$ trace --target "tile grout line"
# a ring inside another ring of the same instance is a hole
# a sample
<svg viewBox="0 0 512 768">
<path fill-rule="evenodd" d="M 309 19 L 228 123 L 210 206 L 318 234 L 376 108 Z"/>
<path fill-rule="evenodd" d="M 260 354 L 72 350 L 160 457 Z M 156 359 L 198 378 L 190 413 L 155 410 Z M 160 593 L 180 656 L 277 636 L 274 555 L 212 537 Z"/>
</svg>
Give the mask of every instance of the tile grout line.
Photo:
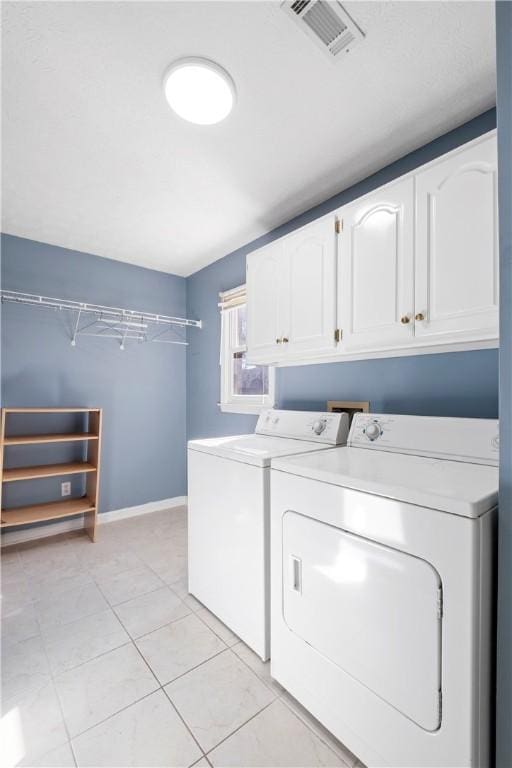
<svg viewBox="0 0 512 768">
<path fill-rule="evenodd" d="M 197 617 L 205 626 L 210 632 L 216 636 L 219 641 L 223 643 L 225 647 L 213 656 L 206 659 L 167 683 L 161 684 L 149 664 L 136 644 L 136 640 L 149 635 L 164 627 L 188 617 L 197 614 L 190 609 L 187 615 L 174 620 L 138 638 L 134 638 L 128 631 L 126 627 L 114 611 L 114 607 L 109 605 L 107 609 L 111 611 L 116 617 L 130 639 L 113 649 L 101 653 L 96 656 L 69 669 L 54 675 L 47 655 L 44 638 L 41 634 L 41 638 L 47 659 L 50 672 L 51 681 L 56 692 L 64 725 L 76 764 L 78 766 L 78 762 L 73 746 L 73 740 L 99 725 L 106 722 L 112 717 L 146 698 L 154 693 L 158 690 L 162 690 L 164 694 L 169 701 L 200 750 L 203 758 L 207 754 L 195 737 L 187 723 L 163 686 L 169 685 L 175 680 L 183 678 L 190 672 L 202 666 L 212 659 L 228 651 L 247 668 L 249 672 L 257 678 L 269 691 L 273 692 L 263 681 L 225 642 L 200 616 Z M 90 662 L 102 657 L 113 651 L 131 644 L 134 647 L 153 676 L 157 684 L 157 688 L 139 699 L 125 706 L 81 732 L 71 737 L 64 714 L 58 688 L 55 682 L 55 678 L 66 672 L 75 670 Z M 238 727 L 231 733 L 219 742 L 220 744 L 269 706 L 277 699 L 276 695 L 273 700 L 266 705 Z M 173 592 L 183 604 L 187 608 L 184 602 L 177 594 Z M 64 627 L 74 622 L 68 622 Z M 90 615 L 81 618 L 87 618 L 95 613 Z M 243 642 L 239 640 L 236 642 Z"/>
<path fill-rule="evenodd" d="M 58 551 L 70 552 L 76 561 L 78 573 L 88 574 L 101 592 L 103 596 L 107 599 L 98 582 L 99 577 L 94 575 L 94 572 L 73 549 L 71 541 L 61 540 L 66 545 L 61 548 L 59 547 Z M 129 571 L 142 566 L 146 567 L 162 582 L 162 586 L 170 586 L 152 569 L 150 565 L 143 560 L 137 555 L 136 550 L 132 550 L 131 545 L 126 547 L 130 553 L 138 558 L 140 565 L 124 569 L 117 574 L 113 574 L 112 578 L 118 575 L 121 575 Z M 19 564 L 23 579 L 28 587 L 29 586 L 31 578 L 27 572 L 29 569 L 21 556 L 19 551 L 16 551 L 18 564 Z M 37 603 L 46 598 L 43 597 L 35 597 L 31 594 L 29 603 Z M 77 588 L 71 587 L 69 589 L 65 589 L 61 594 L 74 591 Z M 36 549 L 35 545 L 23 549 Z M 41 545 L 41 542 L 37 541 L 37 546 Z M 124 552 L 124 549 L 118 552 Z M 158 543 L 157 539 L 154 543 Z M 47 544 L 48 542 L 42 542 Z"/>
<path fill-rule="evenodd" d="M 155 679 L 158 687 L 148 695 L 157 691 L 155 690 L 161 690 L 171 705 L 189 733 L 191 737 L 198 747 L 203 758 L 205 755 L 204 751 L 187 724 L 165 690 L 163 685 L 161 684 L 152 668 L 151 668 L 149 664 L 138 647 L 136 643 L 136 639 L 131 636 L 126 627 L 123 623 L 121 619 L 117 617 L 121 625 L 128 635 L 132 644 L 148 668 Z M 138 702 L 133 702 L 128 706 L 130 706 Z M 173 621 L 178 621 L 181 619 L 176 619 Z M 155 631 L 163 627 L 158 627 Z M 186 617 L 180 617 L 185 619 Z M 169 622 L 170 624 L 175 622 Z M 151 634 L 150 632 L 146 634 Z M 112 717 L 112 715 L 109 716 Z"/>
<path fill-rule="evenodd" d="M 292 714 L 317 738 L 346 765 L 350 768 L 342 754 L 332 745 L 327 742 L 325 737 L 306 721 L 283 696 L 285 692 L 281 693 L 276 692 L 265 678 L 256 672 L 247 662 L 244 658 L 238 655 L 234 648 L 237 644 L 245 645 L 238 637 L 231 647 L 201 616 L 197 616 L 202 623 L 224 645 L 223 649 L 168 682 L 160 684 L 159 680 L 136 643 L 165 627 L 196 614 L 203 608 L 207 611 L 208 609 L 200 603 L 200 607 L 195 609 L 190 607 L 185 600 L 173 587 L 181 578 L 171 584 L 164 581 L 148 562 L 141 560 L 141 566 L 136 566 L 122 571 L 109 578 L 120 576 L 138 567 L 145 567 L 161 581 L 162 585 L 140 595 L 136 595 L 114 605 L 110 602 L 95 576 L 86 568 L 82 570 L 89 575 L 101 594 L 105 598 L 107 605 L 98 611 L 92 613 L 61 625 L 54 625 L 53 629 L 63 629 L 77 621 L 88 618 L 99 613 L 109 611 L 114 616 L 127 635 L 126 641 L 115 647 L 103 652 L 92 658 L 58 674 L 76 669 L 91 661 L 131 643 L 153 676 L 157 685 L 156 689 L 134 701 L 73 737 L 75 739 L 123 711 L 147 698 L 161 689 L 193 740 L 197 745 L 202 756 L 199 760 L 204 759 L 210 764 L 208 755 L 256 717 L 277 701 L 281 701 Z M 163 686 L 168 686 L 173 682 L 184 677 L 189 673 L 227 651 L 232 651 L 232 655 L 243 664 L 246 669 L 262 683 L 269 692 L 273 694 L 273 699 L 224 738 L 217 744 L 206 752 L 200 745 L 176 706 Z M 164 587 L 168 587 L 188 612 L 185 616 L 181 616 L 168 622 L 137 637 L 132 636 L 116 612 L 116 608 L 130 601 L 152 593 Z M 69 735 L 69 731 L 63 713 L 60 698 L 57 691 L 60 710 L 68 740 L 77 767 L 78 763 L 73 746 L 73 740 Z M 39 613 L 36 609 L 36 621 L 47 659 L 49 662 L 46 646 L 47 638 L 41 631 L 41 625 L 39 619 Z M 55 676 L 49 664 L 51 680 L 56 691 Z M 125 549 L 136 555 L 131 544 L 127 544 Z M 24 566 L 22 564 L 22 573 L 26 583 L 27 577 Z M 21 560 L 18 552 L 18 560 Z"/>
<path fill-rule="evenodd" d="M 164 688 L 176 680 L 185 677 L 190 672 L 205 664 L 212 659 L 231 649 L 226 646 L 213 656 L 206 659 L 167 683 L 161 684 L 140 650 L 136 645 L 137 649 L 155 677 L 160 686 L 160 688 L 169 701 L 171 705 L 194 741 L 197 745 L 203 757 L 207 757 L 203 748 L 195 736 L 190 727 L 180 712 L 177 706 L 172 699 L 170 695 Z M 146 637 L 153 633 L 147 633 Z M 135 646 L 137 641 L 133 640 Z M 207 628 L 214 634 L 208 626 Z M 180 621 L 181 619 L 178 619 L 174 621 Z M 195 614 L 192 613 L 188 615 L 195 615 Z M 189 618 L 187 616 L 181 618 Z"/>
<path fill-rule="evenodd" d="M 149 664 L 144 657 L 136 644 L 136 639 L 129 632 L 115 611 L 115 606 L 112 606 L 97 583 L 95 578 L 91 575 L 92 581 L 106 600 L 107 605 L 100 610 L 86 615 L 60 625 L 54 625 L 51 629 L 60 629 L 81 620 L 100 613 L 108 611 L 114 615 L 128 637 L 127 641 L 116 647 L 103 652 L 88 660 L 68 669 L 55 674 L 49 661 L 46 644 L 47 639 L 41 629 L 41 625 L 39 619 L 39 611 L 36 609 L 36 621 L 39 628 L 39 634 L 34 636 L 40 638 L 48 666 L 49 674 L 49 678 L 56 696 L 65 732 L 68 740 L 57 746 L 64 746 L 64 744 L 68 744 L 71 750 L 75 766 L 78 766 L 78 761 L 73 744 L 74 740 L 91 730 L 97 726 L 106 722 L 114 716 L 145 699 L 160 690 L 162 691 L 187 730 L 200 752 L 201 756 L 199 760 L 206 758 L 204 751 L 185 721 L 164 689 L 164 687 L 159 681 Z M 102 657 L 113 651 L 131 644 L 133 646 L 154 678 L 157 687 L 152 691 L 106 717 L 77 734 L 71 737 L 64 713 L 61 698 L 55 680 L 55 678 L 65 673 L 79 668 L 90 662 Z M 169 588 L 174 595 L 175 595 L 189 612 L 185 616 L 177 618 L 166 624 L 156 628 L 145 635 L 139 637 L 143 637 L 179 620 L 186 618 L 191 615 L 195 615 L 195 612 L 187 606 L 178 594 L 167 584 L 163 582 L 161 587 L 156 588 L 160 589 L 165 586 Z M 22 565 L 23 576 L 26 581 L 26 576 Z M 215 656 L 230 648 L 226 647 Z M 31 601 L 31 603 L 40 602 L 40 600 L 35 601 Z M 209 626 L 208 630 L 215 634 Z M 208 659 L 201 663 L 204 663 L 210 659 Z M 127 602 L 132 599 L 137 598 L 130 598 Z M 85 571 L 90 574 L 89 570 Z M 144 596 L 140 594 L 138 597 Z M 121 573 L 126 573 L 126 570 Z M 155 574 L 159 579 L 158 574 Z"/>
<path fill-rule="evenodd" d="M 165 627 L 189 616 L 194 613 L 180 600 L 180 601 L 189 612 L 183 616 L 178 617 L 157 627 L 142 635 L 136 637 L 131 634 L 115 610 L 115 608 L 111 608 L 111 609 L 123 628 L 127 633 L 130 639 L 135 643 L 137 640 L 147 636 Z"/>
<path fill-rule="evenodd" d="M 315 736 L 338 757 L 339 757 L 347 768 L 355 768 L 357 757 L 352 767 L 346 760 L 340 749 L 333 745 L 328 743 L 326 736 L 320 733 L 319 730 L 313 727 L 307 722 L 305 718 L 300 715 L 281 694 L 277 697 L 298 720 L 306 726 L 311 733 Z M 291 696 L 289 692 L 283 689 L 285 693 Z M 335 739 L 335 737 L 332 733 L 332 738 Z M 300 705 L 300 701 L 296 703 Z"/>
<path fill-rule="evenodd" d="M 141 564 L 124 569 L 106 578 L 114 578 L 125 574 L 130 571 L 143 566 L 149 569 L 153 575 L 160 580 L 161 586 L 157 587 L 149 592 L 142 594 L 147 594 L 165 586 L 169 588 L 179 597 L 169 584 L 162 579 L 157 572 L 152 569 L 151 566 L 139 557 L 136 552 L 129 549 L 130 553 L 137 557 Z M 94 571 L 84 563 L 79 556 L 74 553 L 75 558 L 78 566 L 78 573 L 86 574 L 91 577 L 91 582 L 95 584 L 100 591 L 102 595 L 111 607 L 114 607 L 107 598 L 98 581 L 101 577 L 94 575 Z M 27 567 L 23 563 L 23 559 L 19 557 L 18 552 L 18 559 L 25 583 L 29 588 L 30 578 L 27 572 Z M 38 603 L 45 599 L 45 597 L 33 597 L 31 593 L 29 603 Z M 70 587 L 69 589 L 65 589 L 61 594 L 76 591 L 76 587 Z M 115 605 L 121 604 L 135 598 L 128 598 Z M 84 587 L 89 586 L 85 583 Z M 124 550 L 119 551 L 124 553 Z"/>
<path fill-rule="evenodd" d="M 276 699 L 274 699 L 265 705 L 250 717 L 222 739 L 214 746 L 208 750 L 205 754 L 206 758 L 216 749 L 244 727 L 272 705 L 275 703 Z"/>
<path fill-rule="evenodd" d="M 55 631 L 59 630 L 63 630 L 71 625 L 75 622 L 85 619 L 89 618 L 103 612 L 109 608 L 111 611 L 111 606 L 107 605 L 98 610 L 85 614 L 65 623 L 51 624 L 44 629 L 41 629 L 40 634 L 43 636 L 48 630 Z M 37 616 L 38 620 L 39 620 L 39 616 Z"/>
<path fill-rule="evenodd" d="M 55 673 L 51 672 L 52 677 L 54 680 L 62 675 L 69 673 L 81 668 L 87 664 L 103 657 L 114 651 L 118 650 L 128 645 L 132 642 L 132 639 L 129 637 L 122 642 L 122 643 L 99 653 L 93 657 L 84 661 L 82 661 L 74 666 L 64 669 L 59 672 Z"/>
<path fill-rule="evenodd" d="M 142 696 L 134 701 L 124 706 L 97 722 L 89 726 L 70 738 L 71 743 L 75 740 L 99 726 L 104 724 L 114 717 L 153 695 L 154 693 L 158 692 L 161 688 L 159 685 L 158 687 Z"/>
<path fill-rule="evenodd" d="M 157 687 L 152 691 L 142 697 L 114 712 L 103 719 L 84 730 L 74 736 L 71 736 L 68 726 L 57 684 L 55 678 L 64 672 L 54 675 L 49 663 L 49 676 L 48 683 L 51 683 L 54 692 L 56 697 L 60 712 L 63 726 L 67 737 L 66 741 L 53 747 L 57 748 L 66 744 L 70 746 L 76 766 L 78 764 L 73 746 L 73 740 L 97 726 L 105 722 L 115 715 L 135 704 L 159 690 L 163 690 L 163 686 L 158 681 L 152 669 L 150 670 L 157 683 Z M 130 638 L 127 642 L 120 646 L 100 654 L 89 661 L 93 661 L 104 656 L 113 651 L 131 644 L 138 650 L 135 645 L 134 641 Z M 88 663 L 87 661 L 63 672 L 73 671 Z M 47 652 L 44 643 L 43 636 L 38 636 L 42 643 L 45 655 L 48 661 Z M 37 759 L 44 756 L 48 750 L 38 756 Z M 145 659 L 143 661 L 149 666 Z M 167 693 L 163 691 L 165 695 Z"/>
<path fill-rule="evenodd" d="M 73 742 L 70 738 L 69 744 L 72 754 L 73 759 L 75 764 L 75 768 L 79 768 L 78 760 L 74 747 Z"/>
<path fill-rule="evenodd" d="M 186 721 L 175 704 L 172 700 L 170 696 L 162 685 L 161 689 L 169 702 L 173 708 L 180 720 L 183 724 L 193 740 L 198 747 L 201 753 L 202 758 L 201 759 L 207 756 L 203 748 L 200 744 Z"/>
<path fill-rule="evenodd" d="M 112 603 L 107 596 L 99 584 L 95 580 L 95 583 L 98 588 L 110 607 L 113 609 L 117 607 L 121 606 L 133 600 L 153 593 L 167 586 L 163 581 L 162 584 L 146 592 L 132 596 L 128 598 L 117 603 Z M 130 571 L 127 571 L 117 575 L 123 576 Z"/>
<path fill-rule="evenodd" d="M 47 661 L 50 679 L 53 688 L 54 694 L 57 700 L 58 706 L 65 732 L 67 736 L 67 743 L 70 747 L 75 765 L 77 765 L 73 749 L 71 745 L 71 738 L 67 722 L 65 717 L 61 698 L 56 684 L 51 665 L 44 637 L 41 633 L 40 637 L 43 650 Z M 39 756 L 44 758 L 44 753 Z M 57 746 L 63 746 L 62 744 Z"/>
<path fill-rule="evenodd" d="M 153 676 L 157 684 L 157 688 L 139 699 L 133 702 L 114 713 L 113 713 L 100 722 L 105 722 L 112 717 L 125 709 L 126 709 L 151 695 L 157 691 L 161 690 L 181 720 L 192 738 L 197 745 L 203 758 L 205 755 L 204 751 L 197 741 L 197 740 L 187 724 L 184 720 L 157 677 L 155 673 L 136 644 L 136 639 L 130 634 L 120 618 L 117 616 L 118 620 L 130 639 L 126 645 L 131 643 Z M 100 724 L 101 723 L 97 723 L 83 732 L 84 733 Z M 156 631 L 163 627 L 160 627 L 152 631 Z M 176 619 L 173 621 L 178 621 L 181 619 Z M 186 617 L 180 617 L 185 619 Z M 169 622 L 170 624 L 175 622 Z M 82 736 L 80 732 L 79 736 Z"/>
<path fill-rule="evenodd" d="M 162 691 L 165 696 L 175 711 L 200 750 L 201 754 L 201 759 L 205 757 L 205 753 L 187 724 L 166 692 L 163 685 L 160 684 L 155 674 L 144 657 L 136 646 L 134 640 L 130 638 L 130 641 L 124 645 L 133 645 L 140 655 L 155 679 L 157 687 L 143 696 L 128 704 L 73 736 L 70 736 L 69 743 L 71 744 L 77 767 L 78 764 L 73 747 L 73 741 L 97 727 L 105 723 L 113 717 L 148 698 L 158 691 Z M 68 734 L 67 724 L 65 723 Z"/>
<path fill-rule="evenodd" d="M 181 679 L 191 672 L 199 668 L 213 659 L 216 658 L 230 649 L 226 647 L 206 659 L 205 659 L 179 675 L 166 682 L 161 684 L 161 687 L 164 688 L 170 685 L 176 681 Z"/>
<path fill-rule="evenodd" d="M 71 594 L 91 586 L 95 586 L 98 590 L 105 601 L 106 605 L 71 620 L 62 623 L 50 624 L 47 629 L 53 630 L 61 629 L 68 626 L 76 621 L 87 618 L 102 612 L 108 608 L 112 608 L 95 582 L 92 579 L 91 583 L 83 585 L 81 588 L 71 588 L 60 593 L 57 597 Z M 37 605 L 44 600 L 49 598 L 47 597 L 34 600 L 32 602 L 40 628 L 40 634 L 43 634 L 42 626 L 40 620 L 40 610 Z"/>
<path fill-rule="evenodd" d="M 198 609 L 198 611 L 193 613 L 197 616 L 220 640 L 225 643 L 230 650 L 233 646 L 228 645 L 224 639 L 200 616 L 198 615 L 199 611 L 203 609 L 207 611 L 213 616 L 222 624 L 224 624 L 207 608 L 201 604 L 202 605 L 202 609 Z M 233 645 L 235 645 L 239 642 L 244 642 L 230 630 L 226 625 L 222 625 L 227 627 L 227 630 L 232 633 L 237 640 Z"/>
<path fill-rule="evenodd" d="M 325 736 L 324 736 L 310 725 L 305 719 L 300 716 L 286 700 L 283 696 L 283 693 L 288 693 L 285 688 L 282 693 L 276 692 L 269 683 L 254 670 L 243 658 L 238 655 L 234 649 L 234 646 L 226 646 L 227 650 L 231 650 L 236 657 L 238 659 L 242 662 L 251 673 L 255 675 L 258 679 L 274 696 L 273 702 L 274 701 L 280 700 L 294 716 L 317 738 L 334 754 L 341 759 L 346 766 L 346 768 L 353 768 L 346 762 L 345 758 L 341 752 L 342 751 L 338 749 L 333 745 L 328 743 Z M 224 643 L 226 642 L 216 633 L 214 629 L 210 627 L 204 619 L 200 616 L 197 617 Z M 187 674 L 193 670 L 189 670 L 176 678 L 174 679 L 179 679 Z M 193 668 L 194 669 L 209 661 L 209 659 L 200 664 Z M 241 639 L 238 639 L 238 641 L 235 645 L 239 643 L 245 645 Z M 210 658 L 214 658 L 225 651 L 222 651 Z M 206 606 L 202 606 L 207 610 Z M 249 722 L 251 718 L 245 722 Z M 171 683 L 166 683 L 167 686 Z"/>
<path fill-rule="evenodd" d="M 55 678 L 60 674 L 70 670 L 64 670 L 56 675 L 50 661 L 47 648 L 48 638 L 47 634 L 43 632 L 40 617 L 40 608 L 38 604 L 46 598 L 40 596 L 36 598 L 30 588 L 30 579 L 26 566 L 18 550 L 16 551 L 17 557 L 16 559 L 20 566 L 20 576 L 29 596 L 26 607 L 33 607 L 38 633 L 33 636 L 39 638 L 46 662 L 48 671 L 48 681 L 51 685 L 58 704 L 61 720 L 67 740 L 51 749 L 68 744 L 75 764 L 78 764 L 67 722 L 65 717 L 61 698 Z M 100 586 L 87 568 L 83 566 L 77 557 L 78 573 L 87 574 L 105 599 L 107 604 L 101 611 L 95 611 L 72 621 L 61 624 L 55 624 L 52 628 L 56 630 L 101 612 L 108 610 L 115 616 L 125 631 L 126 629 L 113 610 L 113 607 L 108 600 Z M 127 633 L 129 639 L 120 646 L 93 657 L 98 658 L 111 651 L 130 643 L 134 646 L 139 655 L 141 655 L 131 636 Z M 159 687 L 159 682 L 144 658 L 144 660 Z M 63 594 L 74 591 L 72 587 L 68 590 L 64 590 Z M 88 662 L 84 662 L 70 669 L 75 669 Z M 47 751 L 38 755 L 37 759 L 44 756 Z M 24 641 L 20 640 L 15 645 Z"/>
<path fill-rule="evenodd" d="M 202 747 L 199 747 L 203 750 L 203 754 L 205 757 L 220 745 L 253 719 L 270 706 L 278 699 L 275 696 L 269 703 L 265 705 L 255 713 L 242 723 L 230 733 L 226 736 L 217 744 L 213 747 L 207 751 L 204 751 Z M 231 653 L 237 660 L 242 661 L 235 652 L 231 648 L 227 647 L 226 649 L 220 652 L 214 658 L 218 656 L 227 651 Z M 179 712 L 177 705 L 173 702 L 169 694 L 164 690 L 169 699 L 185 724 L 189 728 L 186 722 Z M 256 677 L 259 682 L 264 683 L 261 679 L 254 671 L 247 667 L 250 672 Z M 212 659 L 208 659 L 203 662 L 195 667 L 194 669 L 196 669 L 211 660 Z M 190 670 L 179 677 L 182 678 L 186 676 Z M 267 689 L 269 688 L 265 686 Z"/>
<path fill-rule="evenodd" d="M 355 768 L 356 764 L 351 767 L 339 753 L 330 745 L 303 720 L 291 707 L 287 706 L 285 701 L 281 697 L 276 695 L 275 698 L 239 726 L 232 732 L 225 737 L 217 744 L 205 753 L 205 757 L 207 757 L 221 745 L 229 739 L 246 725 L 275 703 L 279 701 L 285 705 L 292 715 L 294 715 L 307 729 L 314 736 L 320 740 L 329 751 L 342 761 L 343 765 L 342 768 Z M 258 679 L 262 679 L 258 675 Z"/>
<path fill-rule="evenodd" d="M 137 643 L 132 639 L 132 643 L 137 653 L 143 662 L 151 673 L 155 680 L 159 688 L 163 688 L 161 684 L 155 673 L 142 653 L 136 644 Z"/>
<path fill-rule="evenodd" d="M 189 611 L 191 612 L 183 616 L 177 618 L 161 626 L 151 630 L 139 636 L 133 638 L 134 642 L 146 638 L 150 635 L 161 630 L 170 625 L 179 622 L 196 615 L 193 611 Z M 118 620 L 122 623 L 120 619 Z"/>
<path fill-rule="evenodd" d="M 280 698 L 282 694 L 275 691 L 265 678 L 264 678 L 255 671 L 243 657 L 239 656 L 235 649 L 236 646 L 233 646 L 230 648 L 237 657 L 249 670 L 255 674 L 262 683 L 275 695 L 275 699 Z M 251 650 L 249 646 L 245 644 L 241 639 L 240 643 Z M 277 685 L 281 685 L 276 681 L 275 681 Z M 262 661 L 263 664 L 267 663 Z M 275 679 L 271 678 L 273 680 Z"/>
<path fill-rule="evenodd" d="M 163 581 L 161 577 L 154 569 L 151 565 L 150 563 L 145 563 L 150 570 L 159 578 Z M 188 551 L 186 551 L 186 559 L 187 567 L 188 569 Z M 173 588 L 167 582 L 163 582 L 171 589 Z M 180 580 L 178 579 L 171 583 L 175 583 Z M 186 546 L 185 549 L 186 550 Z"/>
</svg>

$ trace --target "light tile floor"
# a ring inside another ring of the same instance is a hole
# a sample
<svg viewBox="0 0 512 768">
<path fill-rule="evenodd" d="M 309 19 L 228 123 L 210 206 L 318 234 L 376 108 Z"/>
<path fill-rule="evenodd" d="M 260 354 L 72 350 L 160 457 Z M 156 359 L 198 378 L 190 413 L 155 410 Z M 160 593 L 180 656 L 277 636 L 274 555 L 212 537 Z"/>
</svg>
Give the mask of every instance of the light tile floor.
<svg viewBox="0 0 512 768">
<path fill-rule="evenodd" d="M 334 766 L 360 766 L 355 757 L 338 742 L 270 677 L 270 668 L 187 591 L 186 556 L 186 510 L 185 506 L 101 526 L 94 545 L 82 533 L 45 539 L 5 550 L 2 556 L 2 720 L 3 766 L 103 766 L 114 768 L 129 766 L 223 766 L 264 768 Z"/>
</svg>

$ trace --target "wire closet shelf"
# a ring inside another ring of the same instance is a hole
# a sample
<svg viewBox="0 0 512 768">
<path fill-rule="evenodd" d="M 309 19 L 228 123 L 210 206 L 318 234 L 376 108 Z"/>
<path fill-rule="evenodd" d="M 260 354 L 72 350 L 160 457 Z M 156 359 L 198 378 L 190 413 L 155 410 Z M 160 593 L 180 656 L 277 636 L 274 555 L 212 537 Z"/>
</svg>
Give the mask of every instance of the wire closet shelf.
<svg viewBox="0 0 512 768">
<path fill-rule="evenodd" d="M 126 341 L 163 343 L 187 346 L 187 341 L 175 338 L 169 338 L 169 334 L 178 329 L 202 327 L 202 321 L 130 309 L 99 305 L 90 303 L 6 290 L 0 290 L 1 301 L 57 311 L 69 312 L 72 319 L 70 338 L 71 346 L 76 346 L 78 336 L 115 339 L 119 342 L 120 349 L 124 350 Z"/>
</svg>

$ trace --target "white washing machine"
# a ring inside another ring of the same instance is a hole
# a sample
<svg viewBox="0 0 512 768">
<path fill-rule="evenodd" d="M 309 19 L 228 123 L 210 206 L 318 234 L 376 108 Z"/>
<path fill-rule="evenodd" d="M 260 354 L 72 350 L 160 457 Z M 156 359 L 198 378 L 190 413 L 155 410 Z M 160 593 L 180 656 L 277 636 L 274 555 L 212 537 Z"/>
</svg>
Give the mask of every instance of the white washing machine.
<svg viewBox="0 0 512 768">
<path fill-rule="evenodd" d="M 494 420 L 355 414 L 347 446 L 319 454 L 272 460 L 271 487 L 272 613 L 271 672 L 276 679 L 368 766 L 463 767 L 489 765 L 493 594 L 492 583 L 493 532 L 498 495 L 498 422 Z"/>
<path fill-rule="evenodd" d="M 269 658 L 270 578 L 269 574 L 270 546 L 269 538 L 270 464 L 271 458 L 314 451 L 322 452 L 337 445 L 346 443 L 349 421 L 347 413 L 318 413 L 270 409 L 260 414 L 254 434 L 188 441 L 188 520 L 189 592 L 205 605 L 264 660 Z"/>
</svg>

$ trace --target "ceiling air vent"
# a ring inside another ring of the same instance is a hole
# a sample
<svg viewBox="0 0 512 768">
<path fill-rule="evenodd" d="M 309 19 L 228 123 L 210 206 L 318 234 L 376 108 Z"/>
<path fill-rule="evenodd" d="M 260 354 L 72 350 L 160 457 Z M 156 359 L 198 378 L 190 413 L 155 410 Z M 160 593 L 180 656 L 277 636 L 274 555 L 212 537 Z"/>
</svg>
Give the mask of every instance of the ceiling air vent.
<svg viewBox="0 0 512 768">
<path fill-rule="evenodd" d="M 326 54 L 332 60 L 340 59 L 364 39 L 364 34 L 343 7 L 337 0 L 295 0 L 291 2 L 287 0 L 280 6 Z"/>
</svg>

